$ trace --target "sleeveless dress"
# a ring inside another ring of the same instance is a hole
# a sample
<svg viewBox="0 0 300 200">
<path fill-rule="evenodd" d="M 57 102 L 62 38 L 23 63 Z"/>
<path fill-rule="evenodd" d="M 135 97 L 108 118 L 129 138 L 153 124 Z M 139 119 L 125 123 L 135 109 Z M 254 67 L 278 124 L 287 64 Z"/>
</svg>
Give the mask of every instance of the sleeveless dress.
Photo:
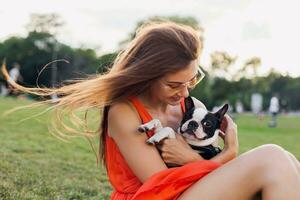
<svg viewBox="0 0 300 200">
<path fill-rule="evenodd" d="M 183 166 L 171 168 L 158 172 L 151 176 L 148 180 L 143 183 L 137 178 L 127 164 L 126 161 L 119 150 L 114 140 L 106 132 L 105 152 L 107 172 L 110 182 L 113 187 L 114 191 L 111 195 L 110 200 L 175 200 L 189 187 L 203 177 L 220 166 L 220 164 L 216 162 L 208 160 L 202 160 L 187 164 Z M 138 112 L 141 119 L 142 123 L 146 123 L 152 120 L 152 118 L 140 101 L 139 101 L 137 97 L 131 97 L 130 100 Z M 181 104 L 182 111 L 185 112 L 184 101 L 182 99 Z M 155 133 L 150 131 L 146 134 L 150 137 Z"/>
</svg>

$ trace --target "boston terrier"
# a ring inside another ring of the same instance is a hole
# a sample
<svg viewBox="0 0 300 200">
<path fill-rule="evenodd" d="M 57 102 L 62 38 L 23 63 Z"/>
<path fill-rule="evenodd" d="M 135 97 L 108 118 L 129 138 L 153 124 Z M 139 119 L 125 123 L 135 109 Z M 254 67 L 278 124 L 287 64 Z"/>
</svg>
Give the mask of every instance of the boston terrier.
<svg viewBox="0 0 300 200">
<path fill-rule="evenodd" d="M 177 131 L 177 134 L 181 134 L 185 139 L 192 149 L 196 150 L 204 159 L 210 159 L 216 155 L 222 151 L 218 145 L 218 137 L 221 130 L 220 129 L 221 123 L 228 108 L 228 104 L 226 104 L 215 113 L 209 112 L 203 108 L 196 108 L 193 101 L 191 97 L 187 97 L 185 100 L 185 105 L 186 111 L 180 124 L 180 126 Z M 162 127 L 161 123 L 158 119 L 154 119 L 149 122 L 145 124 L 143 124 L 138 128 L 139 132 L 146 132 L 154 129 L 154 135 L 147 140 L 147 143 L 152 144 L 159 143 L 162 139 L 167 138 L 175 138 L 175 132 L 172 128 L 168 127 Z"/>
</svg>

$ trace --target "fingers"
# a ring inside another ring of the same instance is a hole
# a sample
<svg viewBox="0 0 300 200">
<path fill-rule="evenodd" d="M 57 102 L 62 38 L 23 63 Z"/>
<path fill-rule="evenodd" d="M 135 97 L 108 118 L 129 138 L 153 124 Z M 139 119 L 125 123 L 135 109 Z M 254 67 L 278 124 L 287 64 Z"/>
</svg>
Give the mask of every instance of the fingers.
<svg viewBox="0 0 300 200">
<path fill-rule="evenodd" d="M 169 138 L 166 138 L 164 139 L 159 143 L 162 145 L 169 144 L 170 140 L 173 140 Z"/>
<path fill-rule="evenodd" d="M 160 150 L 163 151 L 167 151 L 171 145 L 173 139 L 168 138 L 164 139 L 164 140 L 160 142 Z"/>
<path fill-rule="evenodd" d="M 164 139 L 161 143 L 162 145 L 166 145 L 173 144 L 175 142 L 180 141 L 182 141 L 180 142 L 185 141 L 183 137 L 179 134 L 175 134 L 175 137 L 177 138 L 168 138 Z"/>
<path fill-rule="evenodd" d="M 227 122 L 227 127 L 225 132 L 224 143 L 224 148 L 230 149 L 232 150 L 233 148 L 236 153 L 238 150 L 238 145 L 237 130 L 237 126 L 230 116 L 229 115 L 225 115 L 225 118 Z"/>
<path fill-rule="evenodd" d="M 230 116 L 226 114 L 224 117 L 226 117 L 224 119 L 226 120 L 227 126 L 225 130 L 226 130 L 226 133 L 228 129 L 232 128 L 236 129 L 237 126 Z"/>
<path fill-rule="evenodd" d="M 178 134 L 175 135 L 177 140 L 184 141 L 185 141 L 182 135 Z"/>
<path fill-rule="evenodd" d="M 219 133 L 219 136 L 224 140 L 225 139 L 225 135 L 224 131 L 221 130 Z"/>
<path fill-rule="evenodd" d="M 178 134 L 176 134 L 176 138 L 167 138 L 165 139 L 161 142 L 159 143 L 162 145 L 161 150 L 164 151 L 170 151 L 170 149 L 177 149 L 183 147 L 187 148 L 186 147 L 190 148 L 190 147 L 183 137 L 182 135 Z"/>
</svg>

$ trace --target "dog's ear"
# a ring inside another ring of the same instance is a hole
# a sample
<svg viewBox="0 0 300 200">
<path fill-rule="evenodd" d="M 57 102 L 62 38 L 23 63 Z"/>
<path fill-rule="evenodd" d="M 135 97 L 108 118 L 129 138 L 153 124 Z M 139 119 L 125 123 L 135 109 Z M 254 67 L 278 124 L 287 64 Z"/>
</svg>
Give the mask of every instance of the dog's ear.
<svg viewBox="0 0 300 200">
<path fill-rule="evenodd" d="M 221 121 L 228 110 L 229 106 L 228 104 L 224 104 L 226 105 L 222 105 L 224 106 L 215 113 L 217 117 L 218 117 Z"/>
<path fill-rule="evenodd" d="M 188 110 L 189 110 L 195 107 L 192 97 L 188 96 L 189 97 L 186 97 L 184 101 L 185 105 L 185 109 Z"/>
</svg>

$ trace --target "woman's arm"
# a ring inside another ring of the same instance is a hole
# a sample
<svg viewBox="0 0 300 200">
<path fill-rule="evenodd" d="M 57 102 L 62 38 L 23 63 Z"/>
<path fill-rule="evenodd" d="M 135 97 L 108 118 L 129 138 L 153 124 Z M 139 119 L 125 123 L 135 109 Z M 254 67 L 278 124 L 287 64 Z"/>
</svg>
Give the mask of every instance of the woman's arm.
<svg viewBox="0 0 300 200">
<path fill-rule="evenodd" d="M 129 166 L 135 175 L 143 182 L 149 178 L 153 174 L 167 168 L 154 145 L 150 145 L 146 144 L 147 136 L 145 133 L 141 133 L 137 131 L 138 127 L 141 123 L 141 122 L 137 113 L 132 106 L 128 103 L 122 102 L 124 103 L 119 103 L 112 106 L 111 107 L 108 114 L 108 130 L 109 136 L 113 138 L 126 161 Z"/>
<path fill-rule="evenodd" d="M 223 164 L 235 158 L 238 154 L 239 145 L 238 142 L 237 130 L 237 126 L 230 117 L 226 114 L 224 119 L 226 122 L 226 126 L 225 133 L 220 135 L 224 141 L 224 147 L 221 153 L 220 153 L 211 159 L 212 160 L 220 163 Z"/>
</svg>

